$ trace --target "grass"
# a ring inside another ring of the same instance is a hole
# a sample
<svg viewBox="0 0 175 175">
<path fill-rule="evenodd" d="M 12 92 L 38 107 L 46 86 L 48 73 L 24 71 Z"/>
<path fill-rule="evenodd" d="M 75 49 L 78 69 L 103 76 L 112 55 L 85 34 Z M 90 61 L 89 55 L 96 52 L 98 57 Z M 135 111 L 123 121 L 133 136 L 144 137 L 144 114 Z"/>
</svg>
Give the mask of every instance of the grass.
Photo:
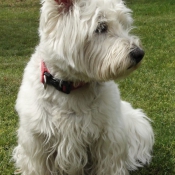
<svg viewBox="0 0 175 175">
<path fill-rule="evenodd" d="M 129 77 L 119 82 L 122 98 L 132 103 L 134 107 L 142 108 L 153 121 L 152 125 L 154 129 L 156 142 L 155 143 L 153 155 L 153 159 L 150 165 L 131 173 L 133 175 L 175 175 L 175 77 L 175 27 L 174 23 L 175 19 L 175 0 L 157 0 L 153 1 L 149 0 L 126 0 L 128 6 L 134 11 L 133 16 L 137 27 L 133 32 L 141 36 L 146 53 L 142 66 Z M 12 149 L 16 144 L 16 132 L 18 125 L 18 118 L 14 108 L 15 101 L 22 77 L 23 70 L 33 51 L 35 46 L 38 42 L 38 38 L 37 31 L 39 15 L 39 0 L 6 0 L 0 3 L 0 161 L 0 175 L 12 175 L 14 170 L 13 165 L 10 161 Z"/>
</svg>

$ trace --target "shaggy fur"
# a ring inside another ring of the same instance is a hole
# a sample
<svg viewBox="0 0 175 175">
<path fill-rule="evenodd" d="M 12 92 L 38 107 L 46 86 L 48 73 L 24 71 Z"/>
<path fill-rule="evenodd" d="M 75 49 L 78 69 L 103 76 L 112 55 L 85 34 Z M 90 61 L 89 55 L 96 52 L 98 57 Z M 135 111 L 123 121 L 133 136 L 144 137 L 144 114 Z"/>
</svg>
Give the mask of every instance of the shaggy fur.
<svg viewBox="0 0 175 175">
<path fill-rule="evenodd" d="M 15 173 L 20 173 L 23 175 L 128 175 L 130 170 L 134 170 L 151 161 L 151 153 L 154 140 L 153 132 L 148 117 L 139 109 L 133 109 L 129 103 L 121 101 L 119 90 L 117 86 L 112 79 L 118 79 L 129 74 L 139 66 L 140 60 L 136 61 L 132 58 L 131 53 L 135 48 L 140 48 L 140 42 L 137 37 L 129 34 L 132 25 L 131 10 L 127 8 L 122 0 L 43 0 L 42 5 L 39 31 L 40 41 L 25 70 L 22 83 L 19 92 L 16 104 L 16 109 L 19 115 L 20 121 L 20 125 L 18 131 L 18 146 L 14 149 L 13 158 L 18 169 Z M 68 95 L 56 90 L 53 86 L 48 85 L 45 90 L 40 80 L 41 74 L 41 62 L 44 61 L 48 69 L 54 77 L 67 81 L 74 82 L 75 85 L 84 81 L 84 86 L 78 89 L 74 90 Z"/>
</svg>

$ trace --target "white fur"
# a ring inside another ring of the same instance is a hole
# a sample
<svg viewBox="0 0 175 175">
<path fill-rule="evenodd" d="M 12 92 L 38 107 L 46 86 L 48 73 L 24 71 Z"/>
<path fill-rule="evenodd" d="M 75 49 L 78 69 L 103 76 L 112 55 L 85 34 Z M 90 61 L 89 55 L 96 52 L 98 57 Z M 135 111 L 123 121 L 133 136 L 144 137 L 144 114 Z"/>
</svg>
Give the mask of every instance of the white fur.
<svg viewBox="0 0 175 175">
<path fill-rule="evenodd" d="M 134 45 L 140 47 L 140 43 L 138 38 L 129 34 L 132 22 L 130 11 L 121 0 L 74 0 L 68 9 L 63 3 L 58 3 L 53 0 L 44 0 L 42 6 L 39 32 L 40 36 L 40 42 L 26 68 L 16 103 L 16 109 L 20 118 L 20 126 L 18 130 L 18 146 L 14 149 L 13 158 L 18 169 L 17 173 L 24 175 L 128 175 L 130 170 L 135 170 L 142 165 L 150 162 L 151 158 L 151 153 L 154 140 L 153 132 L 148 117 L 139 109 L 133 109 L 129 103 L 121 101 L 118 86 L 110 79 L 117 79 L 127 75 L 137 68 L 138 65 L 134 65 L 130 58 L 129 54 Z M 83 81 L 87 84 L 78 89 L 73 91 L 68 95 L 58 91 L 52 86 L 48 86 L 44 90 L 43 85 L 40 81 L 41 71 L 40 72 L 41 61 L 45 62 L 50 72 L 57 78 L 75 82 Z M 106 22 L 108 25 L 108 32 L 104 34 L 97 34 L 94 32 L 99 22 Z"/>
</svg>

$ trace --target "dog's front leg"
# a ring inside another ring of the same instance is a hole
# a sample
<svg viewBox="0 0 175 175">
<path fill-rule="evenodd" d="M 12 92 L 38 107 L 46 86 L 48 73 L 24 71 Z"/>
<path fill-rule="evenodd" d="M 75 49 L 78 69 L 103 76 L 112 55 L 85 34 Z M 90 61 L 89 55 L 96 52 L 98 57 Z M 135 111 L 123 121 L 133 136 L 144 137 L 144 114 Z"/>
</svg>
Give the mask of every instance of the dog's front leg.
<svg viewBox="0 0 175 175">
<path fill-rule="evenodd" d="M 13 160 L 15 161 L 17 170 L 16 171 L 15 173 L 17 174 L 26 175 L 48 175 L 52 174 L 49 172 L 54 170 L 53 169 L 49 169 L 47 163 L 48 152 L 46 148 L 44 148 L 44 137 L 41 136 L 43 135 L 35 135 L 30 132 L 26 129 L 22 127 L 20 127 L 18 131 L 18 147 L 17 145 L 13 152 Z"/>
<path fill-rule="evenodd" d="M 95 148 L 93 151 L 94 162 L 98 162 L 96 164 L 96 174 L 99 175 L 127 175 L 129 174 L 127 168 L 125 164 L 125 162 L 127 155 L 127 149 L 125 137 L 121 129 L 117 130 L 117 129 L 112 130 L 111 128 L 111 130 L 101 136 L 99 140 L 95 143 Z"/>
</svg>

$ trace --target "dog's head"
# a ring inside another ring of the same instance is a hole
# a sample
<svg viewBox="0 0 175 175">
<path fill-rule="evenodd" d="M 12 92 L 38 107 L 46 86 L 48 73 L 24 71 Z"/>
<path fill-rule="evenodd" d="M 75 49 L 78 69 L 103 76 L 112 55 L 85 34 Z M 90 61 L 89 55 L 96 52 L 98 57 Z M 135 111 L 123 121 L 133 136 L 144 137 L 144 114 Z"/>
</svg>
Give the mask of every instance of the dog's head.
<svg viewBox="0 0 175 175">
<path fill-rule="evenodd" d="M 42 49 L 46 56 L 45 61 L 50 63 L 58 68 L 64 79 L 87 81 L 106 81 L 112 79 L 117 79 L 127 75 L 137 68 L 144 55 L 144 52 L 141 48 L 139 39 L 135 36 L 128 34 L 132 28 L 132 23 L 131 10 L 127 8 L 122 0 L 42 0 L 43 5 L 41 11 L 40 26 L 39 30 L 40 36 L 40 46 Z"/>
</svg>

